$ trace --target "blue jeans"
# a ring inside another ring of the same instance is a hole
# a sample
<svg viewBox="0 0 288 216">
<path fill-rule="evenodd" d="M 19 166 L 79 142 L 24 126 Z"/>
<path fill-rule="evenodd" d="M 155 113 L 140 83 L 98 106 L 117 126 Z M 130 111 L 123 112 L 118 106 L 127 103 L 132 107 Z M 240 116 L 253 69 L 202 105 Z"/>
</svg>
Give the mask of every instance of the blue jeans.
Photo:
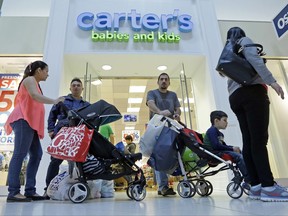
<svg viewBox="0 0 288 216">
<path fill-rule="evenodd" d="M 243 157 L 241 153 L 239 153 L 232 151 L 224 151 L 221 153 L 224 153 L 230 155 L 232 157 L 238 168 L 242 174 L 244 178 L 244 181 L 248 183 L 250 182 L 250 178 L 249 178 L 247 170 Z"/>
<path fill-rule="evenodd" d="M 168 174 L 167 174 L 164 172 L 159 171 L 155 170 L 156 181 L 158 186 L 158 191 L 160 191 L 164 188 L 163 187 L 167 186 L 167 187 L 169 186 L 168 179 Z"/>
<path fill-rule="evenodd" d="M 29 160 L 27 166 L 26 174 L 25 195 L 34 195 L 36 192 L 36 176 L 42 155 L 43 154 L 42 149 L 40 142 L 39 137 L 36 131 L 31 128 L 27 122 L 23 118 L 11 123 L 15 136 L 14 151 L 9 165 L 8 176 L 8 189 L 9 193 L 8 196 L 12 197 L 20 193 L 20 178 L 19 178 L 22 166 L 23 161 L 29 152 Z"/>
</svg>

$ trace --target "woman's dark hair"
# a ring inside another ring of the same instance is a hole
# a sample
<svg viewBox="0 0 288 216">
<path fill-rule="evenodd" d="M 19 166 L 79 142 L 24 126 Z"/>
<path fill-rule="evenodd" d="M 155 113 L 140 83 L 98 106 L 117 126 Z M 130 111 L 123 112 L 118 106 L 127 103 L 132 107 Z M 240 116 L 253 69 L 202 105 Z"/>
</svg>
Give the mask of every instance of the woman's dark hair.
<svg viewBox="0 0 288 216">
<path fill-rule="evenodd" d="M 246 35 L 244 31 L 245 30 L 243 30 L 239 27 L 233 27 L 229 29 L 227 33 L 227 40 L 230 40 L 232 44 L 236 44 L 237 40 L 243 37 L 246 37 Z"/>
<path fill-rule="evenodd" d="M 228 115 L 224 112 L 220 110 L 215 110 L 217 111 L 212 111 L 210 114 L 210 121 L 213 126 L 214 124 L 215 119 L 221 120 L 222 117 L 228 117 Z"/>
<path fill-rule="evenodd" d="M 34 76 L 35 73 L 38 68 L 42 69 L 41 70 L 45 69 L 48 65 L 45 62 L 41 61 L 35 61 L 31 63 L 26 67 L 24 71 L 24 75 L 20 83 L 19 82 L 18 91 L 19 91 L 21 85 L 25 78 L 27 78 L 29 76 Z M 42 91 L 39 84 L 38 84 L 41 91 L 42 94 Z"/>
</svg>

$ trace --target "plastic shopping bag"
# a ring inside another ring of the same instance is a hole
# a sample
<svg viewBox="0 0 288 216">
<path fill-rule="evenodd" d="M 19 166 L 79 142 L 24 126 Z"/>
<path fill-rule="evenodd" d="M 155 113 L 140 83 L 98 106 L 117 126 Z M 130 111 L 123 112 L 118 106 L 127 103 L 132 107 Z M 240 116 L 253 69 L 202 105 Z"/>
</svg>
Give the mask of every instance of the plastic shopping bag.
<svg viewBox="0 0 288 216">
<path fill-rule="evenodd" d="M 155 114 L 151 120 L 148 123 L 147 127 L 143 136 L 141 136 L 139 144 L 140 152 L 141 152 L 143 156 L 148 157 L 152 154 L 153 150 L 154 147 L 160 134 L 164 127 L 166 122 L 166 118 L 165 117 L 161 115 Z"/>
<path fill-rule="evenodd" d="M 161 133 L 153 150 L 153 152 L 147 163 L 150 166 L 156 170 L 165 172 L 169 174 L 173 173 L 174 171 L 178 166 L 178 152 L 176 148 L 176 138 L 178 134 L 178 133 L 171 129 L 167 127 L 164 127 Z"/>
<path fill-rule="evenodd" d="M 51 199 L 56 200 L 69 200 L 68 193 L 68 191 L 72 184 L 77 182 L 76 177 L 75 178 L 73 177 L 71 178 L 69 173 L 67 172 L 69 171 L 64 171 L 53 178 L 50 183 L 47 189 L 47 194 Z"/>
</svg>

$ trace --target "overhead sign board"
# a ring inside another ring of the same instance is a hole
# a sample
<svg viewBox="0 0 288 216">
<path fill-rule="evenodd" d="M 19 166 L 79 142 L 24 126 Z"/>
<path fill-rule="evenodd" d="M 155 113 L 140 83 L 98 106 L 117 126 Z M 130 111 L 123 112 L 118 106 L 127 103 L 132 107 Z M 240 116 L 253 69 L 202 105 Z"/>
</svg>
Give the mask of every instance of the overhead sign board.
<svg viewBox="0 0 288 216">
<path fill-rule="evenodd" d="M 276 31 L 278 38 L 281 38 L 287 32 L 288 28 L 288 3 L 273 20 L 274 27 Z"/>
</svg>

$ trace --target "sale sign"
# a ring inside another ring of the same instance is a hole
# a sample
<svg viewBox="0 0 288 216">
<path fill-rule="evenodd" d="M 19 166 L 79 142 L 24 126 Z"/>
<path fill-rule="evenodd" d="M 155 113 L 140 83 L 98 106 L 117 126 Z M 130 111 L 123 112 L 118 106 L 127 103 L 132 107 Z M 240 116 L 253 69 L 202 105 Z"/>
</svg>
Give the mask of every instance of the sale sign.
<svg viewBox="0 0 288 216">
<path fill-rule="evenodd" d="M 18 74 L 0 74 L 0 145 L 0 149 L 5 150 L 5 148 L 3 149 L 4 145 L 10 145 L 14 144 L 14 135 L 7 135 L 5 132 L 3 127 L 8 117 L 12 111 L 15 105 L 15 98 L 17 93 L 18 85 L 22 78 L 23 77 Z"/>
<path fill-rule="evenodd" d="M 122 142 L 125 142 L 125 138 L 127 135 L 131 135 L 133 139 L 134 144 L 135 143 L 139 143 L 140 139 L 140 131 L 138 130 L 123 130 L 122 133 Z"/>
</svg>

